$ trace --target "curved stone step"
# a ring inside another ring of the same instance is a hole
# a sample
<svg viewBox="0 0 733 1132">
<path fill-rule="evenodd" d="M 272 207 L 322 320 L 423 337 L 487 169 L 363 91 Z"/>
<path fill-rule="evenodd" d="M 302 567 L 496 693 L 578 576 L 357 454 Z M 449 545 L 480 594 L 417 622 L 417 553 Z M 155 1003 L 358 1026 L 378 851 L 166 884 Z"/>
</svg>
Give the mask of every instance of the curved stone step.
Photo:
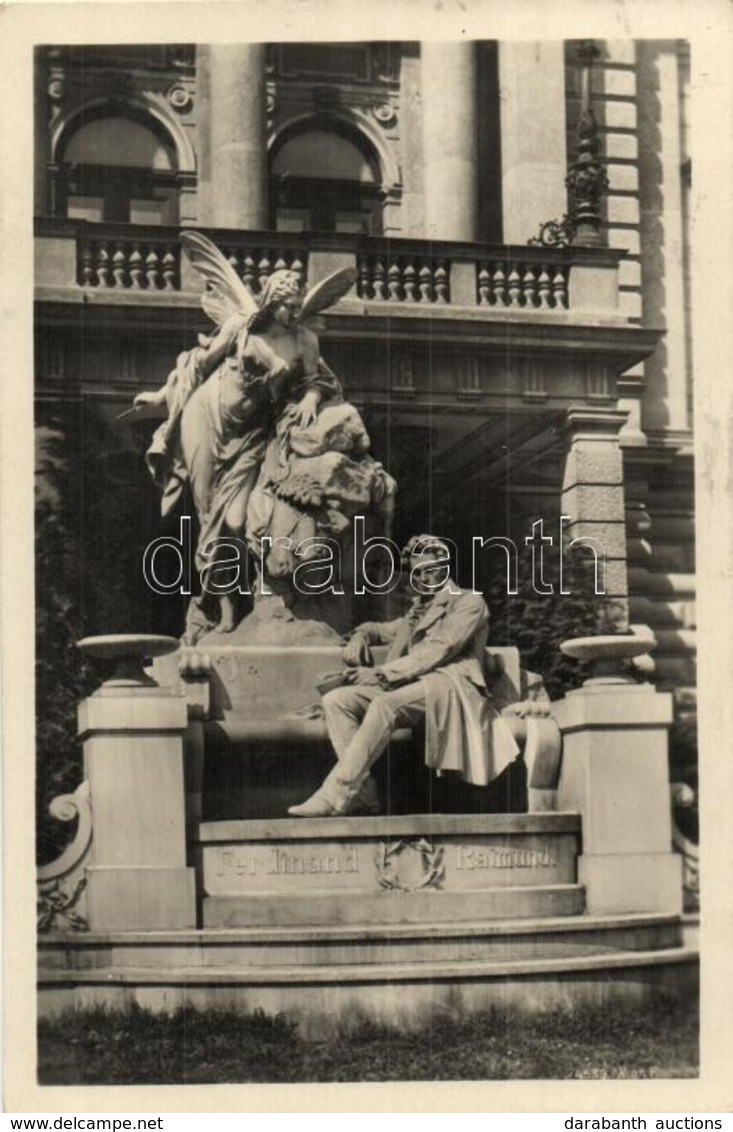
<svg viewBox="0 0 733 1132">
<path fill-rule="evenodd" d="M 296 964 L 303 967 L 370 964 L 425 963 L 484 960 L 503 961 L 547 959 L 608 953 L 664 950 L 681 945 L 682 927 L 679 916 L 628 915 L 612 916 L 583 916 L 540 919 L 458 923 L 333 925 L 307 928 L 260 928 L 203 930 L 196 932 L 124 933 L 76 936 L 71 943 L 66 937 L 46 938 L 41 943 L 42 965 L 80 969 L 95 967 L 128 967 L 201 966 L 208 969 L 275 967 Z"/>
<path fill-rule="evenodd" d="M 283 1013 L 299 1023 L 304 1036 L 345 1031 L 366 1021 L 411 1030 L 436 1017 L 461 1017 L 489 1009 L 516 1009 L 529 1014 L 590 1003 L 606 1005 L 616 1000 L 642 1002 L 651 1000 L 661 990 L 692 998 L 698 985 L 697 951 L 677 947 L 655 951 L 602 953 L 598 955 L 503 961 L 475 960 L 304 967 L 299 965 L 254 969 L 185 967 L 103 967 L 80 970 L 42 970 L 39 979 L 39 1014 L 47 1016 L 78 1006 L 103 1005 L 111 1009 L 128 1009 L 133 1003 L 154 1010 L 168 1011 L 183 1006 Z"/>
</svg>

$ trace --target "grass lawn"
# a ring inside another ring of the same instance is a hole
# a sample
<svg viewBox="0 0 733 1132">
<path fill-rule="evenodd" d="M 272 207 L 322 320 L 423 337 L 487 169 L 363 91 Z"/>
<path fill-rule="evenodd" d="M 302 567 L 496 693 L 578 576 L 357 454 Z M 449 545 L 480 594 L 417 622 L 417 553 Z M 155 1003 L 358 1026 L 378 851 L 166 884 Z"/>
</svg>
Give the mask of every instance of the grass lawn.
<svg viewBox="0 0 733 1132">
<path fill-rule="evenodd" d="M 531 1018 L 509 1012 L 480 1014 L 461 1021 L 439 1021 L 413 1034 L 367 1024 L 355 1031 L 320 1040 L 302 1038 L 295 1023 L 283 1016 L 183 1009 L 170 1016 L 136 1009 L 121 1015 L 95 1009 L 75 1012 L 39 1024 L 39 1080 L 40 1084 L 173 1084 L 198 1083 L 545 1079 L 682 1078 L 698 1075 L 698 1017 L 695 1009 L 662 999 L 652 1006 L 592 1008 Z"/>
</svg>

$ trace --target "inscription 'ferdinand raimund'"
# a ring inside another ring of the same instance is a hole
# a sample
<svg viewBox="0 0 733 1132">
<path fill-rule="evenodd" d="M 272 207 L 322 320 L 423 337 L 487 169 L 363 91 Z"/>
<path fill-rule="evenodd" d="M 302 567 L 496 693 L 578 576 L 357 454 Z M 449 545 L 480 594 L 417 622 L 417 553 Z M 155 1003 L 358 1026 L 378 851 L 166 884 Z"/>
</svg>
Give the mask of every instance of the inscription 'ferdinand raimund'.
<svg viewBox="0 0 733 1132">
<path fill-rule="evenodd" d="M 263 854 L 239 853 L 229 850 L 220 850 L 217 855 L 217 875 L 255 876 L 260 875 L 288 875 L 357 873 L 359 869 L 357 847 L 339 853 L 315 855 L 290 853 L 280 848 L 273 848 Z"/>
<path fill-rule="evenodd" d="M 524 868 L 553 867 L 557 864 L 554 857 L 547 849 L 535 850 L 468 846 L 460 845 L 456 847 L 456 869 Z"/>
</svg>

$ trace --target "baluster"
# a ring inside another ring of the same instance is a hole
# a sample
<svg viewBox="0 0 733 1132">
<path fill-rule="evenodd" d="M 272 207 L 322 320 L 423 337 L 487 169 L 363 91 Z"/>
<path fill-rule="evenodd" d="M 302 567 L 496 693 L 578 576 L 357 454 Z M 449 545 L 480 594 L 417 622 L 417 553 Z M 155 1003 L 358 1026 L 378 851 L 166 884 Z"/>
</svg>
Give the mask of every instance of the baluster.
<svg viewBox="0 0 733 1132">
<path fill-rule="evenodd" d="M 417 301 L 419 297 L 417 291 L 417 273 L 413 259 L 408 259 L 405 265 L 403 273 L 404 289 L 405 300 L 409 302 L 413 302 Z"/>
<path fill-rule="evenodd" d="M 243 281 L 250 289 L 254 293 L 256 289 L 256 278 L 255 261 L 251 255 L 245 254 L 243 259 L 242 276 Z"/>
<path fill-rule="evenodd" d="M 258 264 L 258 276 L 259 290 L 263 289 L 272 271 L 271 259 L 268 252 L 263 252 Z"/>
<path fill-rule="evenodd" d="M 509 306 L 515 308 L 521 307 L 521 289 L 519 272 L 516 267 L 512 267 L 509 272 L 508 283 Z"/>
<path fill-rule="evenodd" d="M 434 271 L 434 282 L 435 298 L 437 302 L 445 303 L 449 302 L 448 267 L 444 259 L 437 259 Z"/>
<path fill-rule="evenodd" d="M 533 266 L 529 265 L 524 268 L 524 274 L 522 282 L 522 289 L 525 308 L 532 308 L 536 306 L 537 302 L 537 279 Z"/>
<path fill-rule="evenodd" d="M 130 286 L 137 290 L 142 289 L 143 283 L 143 258 L 141 252 L 139 242 L 133 243 L 131 252 L 129 258 L 129 272 Z"/>
<path fill-rule="evenodd" d="M 281 270 L 288 269 L 289 265 L 284 253 L 281 252 L 276 254 L 273 270 Z"/>
<path fill-rule="evenodd" d="M 546 267 L 543 267 L 539 275 L 538 290 L 539 305 L 540 309 L 546 310 L 551 308 L 551 301 L 552 287 L 549 273 Z"/>
<path fill-rule="evenodd" d="M 112 285 L 110 277 L 109 256 L 107 246 L 100 242 L 97 246 L 97 257 L 96 272 L 99 285 L 103 287 L 109 287 Z"/>
<path fill-rule="evenodd" d="M 171 291 L 176 289 L 176 279 L 177 271 L 176 254 L 171 246 L 165 246 L 164 251 L 162 265 L 163 286 L 165 290 Z"/>
<path fill-rule="evenodd" d="M 376 256 L 374 260 L 373 273 L 373 282 L 374 298 L 377 300 L 387 300 L 386 271 L 384 261 L 381 256 Z"/>
<path fill-rule="evenodd" d="M 123 243 L 115 243 L 112 258 L 112 266 L 113 286 L 120 287 L 125 287 L 127 282 L 126 269 L 126 257 Z"/>
<path fill-rule="evenodd" d="M 403 296 L 400 264 L 398 259 L 393 259 L 390 263 L 388 271 L 388 297 L 390 301 L 401 301 Z"/>
<path fill-rule="evenodd" d="M 93 259 L 94 254 L 93 245 L 89 242 L 83 242 L 81 250 L 81 275 L 80 282 L 82 286 L 91 286 L 95 285 L 95 279 Z"/>
<path fill-rule="evenodd" d="M 493 289 L 495 301 L 495 305 L 504 306 L 508 306 L 508 299 L 506 285 L 506 277 L 504 269 L 504 262 L 498 261 L 495 265 L 493 273 Z"/>
<path fill-rule="evenodd" d="M 565 274 L 561 266 L 555 266 L 552 284 L 555 306 L 556 308 L 567 308 L 568 304 L 567 285 Z"/>
<path fill-rule="evenodd" d="M 427 262 L 423 262 L 420 267 L 418 276 L 419 282 L 420 301 L 428 303 L 434 301 L 435 295 L 433 285 L 433 279 L 431 265 Z"/>
<path fill-rule="evenodd" d="M 298 275 L 302 284 L 304 280 L 306 272 L 306 266 L 304 262 L 296 252 L 290 264 L 290 269 Z"/>
<path fill-rule="evenodd" d="M 492 301 L 491 278 L 491 274 L 487 264 L 481 264 L 478 273 L 477 279 L 478 301 L 479 305 L 491 305 Z"/>
<path fill-rule="evenodd" d="M 159 285 L 159 256 L 157 250 L 153 247 L 151 247 L 146 257 L 146 278 L 149 289 L 158 289 Z"/>
<path fill-rule="evenodd" d="M 232 268 L 239 277 L 240 275 L 240 268 L 239 255 L 237 249 L 233 247 L 226 248 L 226 257 Z"/>
<path fill-rule="evenodd" d="M 357 293 L 360 299 L 368 300 L 374 297 L 369 261 L 368 257 L 362 256 L 358 261 Z"/>
</svg>

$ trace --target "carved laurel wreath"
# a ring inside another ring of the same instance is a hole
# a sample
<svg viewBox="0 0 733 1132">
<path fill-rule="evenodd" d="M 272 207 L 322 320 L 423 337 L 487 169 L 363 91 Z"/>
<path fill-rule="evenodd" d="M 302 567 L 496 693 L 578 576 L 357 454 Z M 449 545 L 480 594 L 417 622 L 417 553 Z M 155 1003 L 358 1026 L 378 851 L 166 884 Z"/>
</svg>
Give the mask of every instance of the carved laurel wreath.
<svg viewBox="0 0 733 1132">
<path fill-rule="evenodd" d="M 443 847 L 435 847 L 425 838 L 418 839 L 404 839 L 394 842 L 381 842 L 377 852 L 376 864 L 379 884 L 385 889 L 412 892 L 431 887 L 439 888 L 444 878 L 445 870 L 443 858 L 444 854 Z M 419 855 L 423 870 L 422 874 L 413 884 L 406 884 L 400 879 L 396 866 L 397 859 L 402 852 L 408 850 L 414 851 Z"/>
</svg>

